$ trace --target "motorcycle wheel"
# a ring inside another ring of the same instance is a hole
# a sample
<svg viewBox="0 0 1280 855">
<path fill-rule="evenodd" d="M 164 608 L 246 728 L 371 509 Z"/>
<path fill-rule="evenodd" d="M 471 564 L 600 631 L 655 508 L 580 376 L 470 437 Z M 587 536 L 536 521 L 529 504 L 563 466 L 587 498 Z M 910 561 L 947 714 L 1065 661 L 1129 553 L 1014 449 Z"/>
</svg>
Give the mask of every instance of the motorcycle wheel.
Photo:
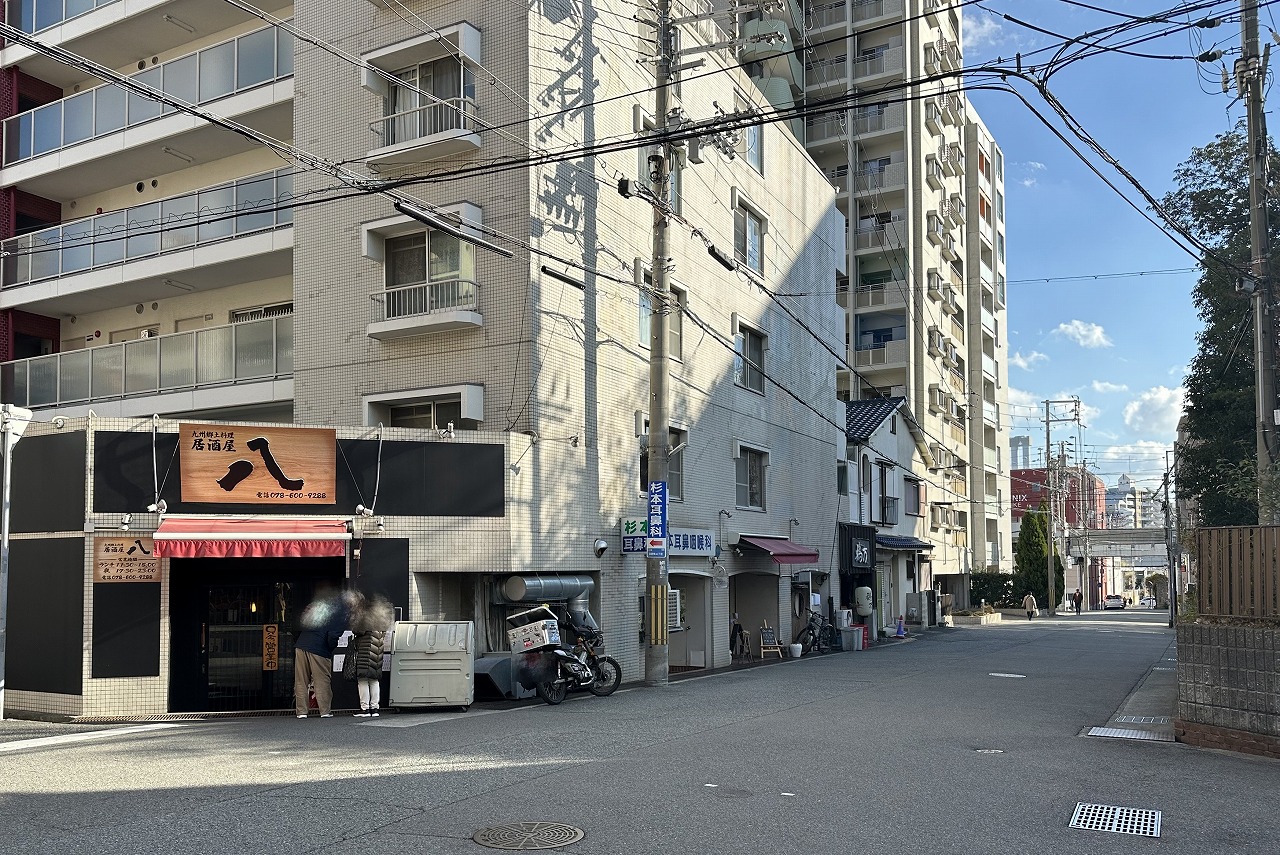
<svg viewBox="0 0 1280 855">
<path fill-rule="evenodd" d="M 592 667 L 597 680 L 587 689 L 594 695 L 602 697 L 612 694 L 620 685 L 621 677 L 621 670 L 619 665 L 612 657 L 602 656 L 597 658 Z"/>
<path fill-rule="evenodd" d="M 567 694 L 567 684 L 563 681 L 542 682 L 537 685 L 535 690 L 538 697 L 546 703 L 550 705 L 558 705 L 564 700 Z"/>
<path fill-rule="evenodd" d="M 800 644 L 802 648 L 802 655 L 807 655 L 812 651 L 817 641 L 816 634 L 812 627 L 805 627 L 796 638 L 796 643 Z"/>
</svg>

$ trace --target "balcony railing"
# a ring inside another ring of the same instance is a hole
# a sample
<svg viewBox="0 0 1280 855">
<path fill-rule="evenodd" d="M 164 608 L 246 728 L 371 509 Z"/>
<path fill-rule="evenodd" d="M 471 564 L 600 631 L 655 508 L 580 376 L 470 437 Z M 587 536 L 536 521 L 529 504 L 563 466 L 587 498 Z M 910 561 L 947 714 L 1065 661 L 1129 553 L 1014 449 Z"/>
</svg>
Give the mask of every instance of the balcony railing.
<svg viewBox="0 0 1280 855">
<path fill-rule="evenodd" d="M 811 86 L 844 81 L 847 76 L 848 65 L 847 56 L 840 56 L 813 60 L 805 64 L 807 85 Z"/>
<path fill-rule="evenodd" d="M 853 188 L 857 193 L 875 192 L 885 188 L 906 185 L 906 163 L 891 163 L 882 169 L 861 171 L 853 174 Z"/>
<path fill-rule="evenodd" d="M 417 108 L 402 111 L 385 117 L 371 124 L 371 128 L 381 135 L 384 147 L 426 138 L 451 131 L 463 130 L 469 133 L 477 131 L 477 111 L 474 99 L 459 97 L 434 102 Z"/>
<path fill-rule="evenodd" d="M 896 340 L 858 348 L 855 354 L 856 367 L 861 368 L 900 363 L 905 363 L 907 358 L 907 340 Z"/>
<path fill-rule="evenodd" d="M 807 17 L 810 30 L 843 24 L 846 20 L 846 5 L 843 1 L 815 7 L 810 10 Z"/>
<path fill-rule="evenodd" d="M 378 322 L 402 319 L 451 311 L 478 311 L 478 286 L 474 281 L 457 279 L 439 282 L 423 283 L 393 288 L 371 295 L 374 304 L 373 321 Z"/>
<path fill-rule="evenodd" d="M 291 224 L 293 211 L 284 203 L 293 198 L 293 173 L 288 167 L 198 192 L 75 221 L 19 236 L 0 243 L 0 252 L 3 256 L 3 276 L 0 287 L 8 288 L 212 243 Z"/>
<path fill-rule="evenodd" d="M 859 22 L 888 15 L 902 15 L 904 7 L 903 0 L 859 0 L 852 5 L 853 21 Z"/>
<path fill-rule="evenodd" d="M 843 120 L 839 115 L 828 115 L 815 118 L 806 119 L 806 129 L 807 141 L 811 143 L 822 140 L 838 138 L 844 136 L 846 132 Z"/>
<path fill-rule="evenodd" d="M 77 404 L 257 380 L 269 380 L 293 374 L 293 316 L 286 316 L 185 332 L 7 362 L 0 365 L 0 391 L 6 400 L 28 408 Z"/>
<path fill-rule="evenodd" d="M 856 308 L 864 308 L 902 305 L 906 302 L 907 283 L 901 280 L 889 281 L 891 282 L 872 284 L 859 284 L 856 288 Z"/>
<path fill-rule="evenodd" d="M 864 113 L 854 112 L 853 117 L 853 130 L 856 135 L 868 135 L 885 131 L 905 128 L 905 108 L 900 104 L 886 107 L 882 110 L 868 111 Z"/>
<path fill-rule="evenodd" d="M 267 27 L 146 69 L 131 76 L 129 80 L 149 86 L 186 103 L 200 105 L 293 75 L 293 38 L 285 30 Z M 4 121 L 4 164 L 10 165 L 78 143 L 111 134 L 176 112 L 174 108 L 108 83 L 14 116 Z"/>
<path fill-rule="evenodd" d="M 877 55 L 856 61 L 853 66 L 852 78 L 859 78 L 897 72 L 901 72 L 904 68 L 904 49 L 899 46 L 886 49 Z"/>
<path fill-rule="evenodd" d="M 904 243 L 906 229 L 905 220 L 896 219 L 870 227 L 859 227 L 854 234 L 855 242 L 855 249 L 860 250 L 891 246 L 900 246 Z"/>
<path fill-rule="evenodd" d="M 57 25 L 65 21 L 116 2 L 118 0 L 10 0 L 7 4 L 7 23 L 25 33 L 32 34 Z"/>
</svg>

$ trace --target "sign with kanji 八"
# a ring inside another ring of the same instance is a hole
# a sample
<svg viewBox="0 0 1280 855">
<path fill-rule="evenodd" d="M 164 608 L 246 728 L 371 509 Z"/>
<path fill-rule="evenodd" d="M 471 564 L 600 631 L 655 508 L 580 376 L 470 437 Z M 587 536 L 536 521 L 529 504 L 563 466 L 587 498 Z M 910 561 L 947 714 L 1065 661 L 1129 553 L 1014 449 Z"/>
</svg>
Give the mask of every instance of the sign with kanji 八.
<svg viewBox="0 0 1280 855">
<path fill-rule="evenodd" d="M 181 481 L 181 499 L 184 503 L 307 504 L 329 505 L 335 503 L 336 449 L 336 430 L 323 428 L 255 427 L 183 423 L 179 429 L 179 457 Z"/>
<path fill-rule="evenodd" d="M 97 583 L 106 582 L 153 582 L 159 580 L 158 561 L 154 554 L 152 537 L 127 533 L 117 537 L 94 537 L 93 581 Z"/>
</svg>

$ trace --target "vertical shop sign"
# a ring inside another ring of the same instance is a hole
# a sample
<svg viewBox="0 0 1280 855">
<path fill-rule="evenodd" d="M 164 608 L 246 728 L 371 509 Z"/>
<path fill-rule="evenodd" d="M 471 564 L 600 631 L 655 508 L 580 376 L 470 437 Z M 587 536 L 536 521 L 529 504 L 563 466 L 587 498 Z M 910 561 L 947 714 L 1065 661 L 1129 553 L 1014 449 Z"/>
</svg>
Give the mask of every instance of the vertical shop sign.
<svg viewBox="0 0 1280 855">
<path fill-rule="evenodd" d="M 279 667 L 279 628 L 278 624 L 263 624 L 262 631 L 262 658 L 264 671 L 277 671 Z"/>
<path fill-rule="evenodd" d="M 230 425 L 184 424 L 179 428 L 181 483 L 181 500 L 187 503 L 286 504 L 331 504 L 335 503 L 336 431 L 322 428 L 252 427 Z"/>
</svg>

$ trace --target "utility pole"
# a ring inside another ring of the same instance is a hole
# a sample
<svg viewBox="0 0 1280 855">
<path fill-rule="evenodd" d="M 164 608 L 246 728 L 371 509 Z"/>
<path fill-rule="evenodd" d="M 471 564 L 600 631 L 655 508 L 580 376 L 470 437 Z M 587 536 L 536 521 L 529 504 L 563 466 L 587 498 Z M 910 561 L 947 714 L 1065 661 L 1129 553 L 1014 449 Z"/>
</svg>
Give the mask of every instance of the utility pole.
<svg viewBox="0 0 1280 855">
<path fill-rule="evenodd" d="M 1176 624 L 1178 601 L 1178 570 L 1180 566 L 1180 548 L 1178 541 L 1175 510 L 1170 501 L 1170 485 L 1176 471 L 1176 451 L 1177 447 L 1175 442 L 1174 448 L 1166 451 L 1166 472 L 1164 478 L 1164 497 L 1167 535 L 1168 575 L 1170 606 L 1168 626 L 1172 628 Z M 1170 464 L 1169 457 L 1170 453 L 1174 454 L 1173 465 Z"/>
<path fill-rule="evenodd" d="M 1276 472 L 1276 426 L 1275 335 L 1273 291 L 1269 270 L 1270 255 L 1267 206 L 1267 165 L 1269 148 L 1263 104 L 1270 44 L 1259 57 L 1258 0 L 1241 0 L 1242 56 L 1234 63 L 1238 94 L 1246 103 L 1247 137 L 1250 177 L 1250 207 L 1252 294 L 1254 317 L 1256 391 L 1256 428 L 1259 525 L 1273 525 L 1280 521 L 1280 508 L 1276 507 L 1276 491 L 1273 483 Z"/>
<path fill-rule="evenodd" d="M 656 0 L 657 50 L 656 62 L 655 123 L 661 151 L 648 159 L 651 186 L 654 194 L 650 305 L 650 385 L 648 443 L 648 477 L 650 484 L 650 520 L 654 512 L 654 483 L 662 483 L 662 502 L 666 499 L 665 490 L 669 475 L 670 429 L 669 349 L 670 305 L 668 217 L 670 170 L 673 147 L 667 139 L 673 52 L 673 31 L 670 0 Z M 667 558 L 664 549 L 646 551 L 646 579 L 649 625 L 645 655 L 645 683 L 650 686 L 665 686 L 669 681 L 669 656 L 667 602 Z"/>
<path fill-rule="evenodd" d="M 1054 560 L 1056 549 L 1054 533 L 1054 498 L 1055 494 L 1054 471 L 1052 458 L 1051 435 L 1052 424 L 1056 422 L 1079 422 L 1079 398 L 1063 400 L 1045 400 L 1045 446 L 1046 484 L 1049 491 L 1047 529 L 1047 542 L 1048 546 L 1046 562 L 1048 593 L 1048 609 L 1051 617 L 1056 613 L 1056 592 Z M 1071 418 L 1054 418 L 1051 409 L 1054 404 L 1071 404 L 1075 407 Z"/>
</svg>

